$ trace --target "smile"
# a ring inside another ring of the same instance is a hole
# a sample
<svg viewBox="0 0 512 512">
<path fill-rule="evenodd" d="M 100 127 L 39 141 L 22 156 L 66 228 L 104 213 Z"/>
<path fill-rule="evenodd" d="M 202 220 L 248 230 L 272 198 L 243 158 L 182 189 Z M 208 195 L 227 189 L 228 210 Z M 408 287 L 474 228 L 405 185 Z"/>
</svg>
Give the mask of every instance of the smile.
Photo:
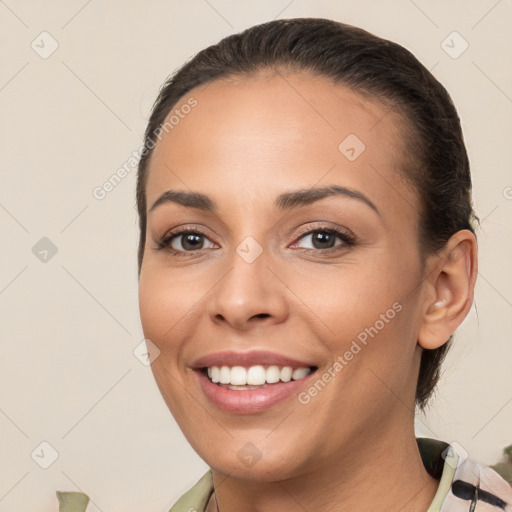
<svg viewBox="0 0 512 512">
<path fill-rule="evenodd" d="M 294 368 L 287 366 L 280 367 L 276 365 L 271 365 L 266 367 L 262 365 L 256 365 L 246 368 L 242 366 L 224 366 L 213 366 L 207 368 L 207 375 L 211 382 L 221 385 L 224 385 L 230 389 L 257 389 L 270 384 L 274 384 L 280 382 L 289 382 L 292 380 L 300 380 L 309 374 L 313 370 L 310 367 Z"/>
<path fill-rule="evenodd" d="M 204 368 L 194 371 L 198 384 L 208 401 L 221 410 L 233 414 L 253 414 L 263 412 L 291 398 L 296 396 L 308 386 L 311 380 L 317 373 L 317 367 L 303 367 L 292 370 L 290 375 L 290 367 L 280 367 L 272 365 L 266 368 L 261 364 L 247 368 L 237 366 L 231 367 L 225 366 Z M 245 374 L 246 384 L 233 384 L 233 382 L 243 382 Z M 250 382 L 261 382 L 264 377 L 264 382 L 260 384 L 250 384 Z M 221 376 L 228 382 L 220 382 Z M 219 381 L 214 383 L 213 378 L 217 380 L 217 376 Z M 283 374 L 285 380 L 280 379 Z"/>
</svg>

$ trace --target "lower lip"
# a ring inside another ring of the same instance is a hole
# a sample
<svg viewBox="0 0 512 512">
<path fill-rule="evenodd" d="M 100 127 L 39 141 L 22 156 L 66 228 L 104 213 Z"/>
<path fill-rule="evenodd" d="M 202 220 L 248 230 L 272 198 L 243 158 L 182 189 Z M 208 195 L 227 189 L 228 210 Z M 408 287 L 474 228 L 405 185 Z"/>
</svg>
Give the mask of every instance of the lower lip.
<svg viewBox="0 0 512 512">
<path fill-rule="evenodd" d="M 311 379 L 316 374 L 316 370 L 312 372 L 305 377 L 295 381 L 275 383 L 265 388 L 249 390 L 233 390 L 219 386 L 211 382 L 200 369 L 194 372 L 197 376 L 201 389 L 210 401 L 220 408 L 231 413 L 246 414 L 260 412 L 266 410 L 288 398 L 297 394 Z"/>
</svg>

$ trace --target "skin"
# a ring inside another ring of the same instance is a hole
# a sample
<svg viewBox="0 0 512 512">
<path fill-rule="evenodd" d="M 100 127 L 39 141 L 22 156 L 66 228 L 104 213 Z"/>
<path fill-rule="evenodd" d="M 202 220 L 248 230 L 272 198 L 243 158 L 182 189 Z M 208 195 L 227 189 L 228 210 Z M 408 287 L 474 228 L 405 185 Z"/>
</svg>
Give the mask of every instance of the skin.
<svg viewBox="0 0 512 512">
<path fill-rule="evenodd" d="M 193 96 L 199 104 L 158 142 L 151 160 L 146 192 L 148 208 L 168 189 L 202 192 L 219 206 L 215 214 L 168 202 L 148 213 L 146 244 L 139 285 L 139 304 L 144 335 L 161 350 L 151 367 L 163 398 L 191 445 L 212 469 L 217 502 L 221 512 L 397 510 L 426 511 L 439 485 L 424 469 L 414 438 L 414 396 L 422 348 L 440 347 L 462 321 L 471 307 L 476 271 L 476 238 L 467 230 L 456 233 L 439 254 L 423 259 L 418 242 L 419 196 L 403 177 L 401 155 L 407 154 L 402 117 L 382 104 L 320 77 L 283 71 L 229 80 L 219 80 L 192 90 L 175 108 Z M 403 307 L 308 404 L 302 404 L 294 396 L 267 410 L 248 415 L 230 414 L 218 408 L 204 396 L 190 367 L 196 358 L 221 350 L 267 349 L 314 363 L 324 375 L 364 329 L 372 325 L 397 302 Z M 273 201 L 282 192 L 334 184 L 361 192 L 377 207 L 379 214 L 362 201 L 342 196 L 328 197 L 297 209 L 278 210 Z M 177 256 L 155 245 L 170 229 L 199 228 L 206 234 L 200 249 L 187 249 L 185 237 L 174 238 L 173 247 L 183 252 Z M 313 245 L 312 231 L 321 223 L 356 235 L 353 247 L 336 238 L 334 251 Z M 355 134 L 367 146 L 357 159 L 350 162 L 337 147 L 350 134 Z M 248 235 L 258 241 L 263 253 L 249 264 L 235 250 Z M 250 441 L 262 457 L 248 468 L 237 455 Z M 208 511 L 217 510 L 213 496 Z"/>
</svg>

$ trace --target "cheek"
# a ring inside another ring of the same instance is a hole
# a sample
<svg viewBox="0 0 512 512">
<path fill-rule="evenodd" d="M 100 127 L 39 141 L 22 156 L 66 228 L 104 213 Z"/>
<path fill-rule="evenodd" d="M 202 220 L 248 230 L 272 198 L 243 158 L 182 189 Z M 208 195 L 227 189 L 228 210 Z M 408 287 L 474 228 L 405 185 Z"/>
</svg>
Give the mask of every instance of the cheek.
<svg viewBox="0 0 512 512">
<path fill-rule="evenodd" d="M 175 391 L 182 389 L 183 384 L 180 384 L 178 367 L 183 344 L 180 340 L 187 339 L 183 334 L 184 324 L 183 319 L 191 309 L 187 295 L 187 287 L 182 283 L 178 283 L 166 276 L 164 270 L 154 271 L 147 267 L 141 273 L 139 284 L 139 306 L 140 316 L 144 337 L 154 343 L 160 352 L 150 365 L 156 383 L 167 405 L 173 416 L 180 418 L 185 415 L 187 395 Z"/>
<path fill-rule="evenodd" d="M 185 273 L 179 274 L 156 268 L 143 269 L 139 282 L 139 306 L 142 325 L 145 335 L 151 339 L 151 335 L 160 343 L 167 339 L 173 338 L 173 332 L 180 329 L 180 320 L 193 311 L 195 305 L 204 294 L 204 290 L 198 288 L 195 278 Z"/>
<path fill-rule="evenodd" d="M 187 287 L 165 278 L 164 272 L 143 271 L 139 283 L 139 306 L 140 316 L 144 337 L 156 345 L 160 351 L 160 356 L 151 364 L 158 382 L 160 376 L 165 379 L 165 375 L 157 375 L 154 370 L 176 365 L 180 348 L 179 343 L 176 343 L 181 326 L 180 322 L 190 310 L 189 301 L 187 297 Z"/>
<path fill-rule="evenodd" d="M 321 282 L 321 287 L 316 289 L 324 298 L 320 316 L 330 330 L 327 343 L 331 356 L 335 361 L 340 355 L 347 363 L 348 373 L 364 366 L 389 379 L 401 378 L 408 371 L 415 347 L 415 305 L 418 299 L 419 288 L 417 285 L 420 270 L 412 257 L 405 260 L 396 255 L 390 255 L 377 263 L 373 260 L 353 268 L 333 273 L 328 283 Z"/>
<path fill-rule="evenodd" d="M 371 326 L 397 302 L 402 302 L 404 294 L 403 280 L 399 280 L 395 275 L 392 264 L 381 260 L 378 265 L 373 263 L 366 265 L 358 264 L 346 268 L 334 269 L 321 279 L 317 277 L 315 286 L 309 290 L 310 303 L 314 303 L 316 309 L 332 330 L 342 337 L 355 336 L 366 328 Z M 393 316 L 395 311 L 391 311 L 388 316 Z"/>
</svg>

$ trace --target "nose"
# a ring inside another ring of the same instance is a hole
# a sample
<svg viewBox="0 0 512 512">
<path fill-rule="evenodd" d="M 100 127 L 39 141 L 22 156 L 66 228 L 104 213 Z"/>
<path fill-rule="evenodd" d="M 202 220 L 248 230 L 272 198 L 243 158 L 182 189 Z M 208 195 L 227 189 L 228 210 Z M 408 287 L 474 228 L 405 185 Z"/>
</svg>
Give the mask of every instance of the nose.
<svg viewBox="0 0 512 512">
<path fill-rule="evenodd" d="M 277 278 L 275 269 L 271 269 L 272 265 L 264 250 L 253 262 L 247 261 L 235 251 L 227 264 L 227 270 L 211 291 L 207 308 L 209 316 L 213 323 L 228 325 L 232 328 L 241 331 L 246 331 L 258 326 L 267 326 L 285 321 L 288 311 L 286 296 L 286 287 L 281 280 Z"/>
</svg>

